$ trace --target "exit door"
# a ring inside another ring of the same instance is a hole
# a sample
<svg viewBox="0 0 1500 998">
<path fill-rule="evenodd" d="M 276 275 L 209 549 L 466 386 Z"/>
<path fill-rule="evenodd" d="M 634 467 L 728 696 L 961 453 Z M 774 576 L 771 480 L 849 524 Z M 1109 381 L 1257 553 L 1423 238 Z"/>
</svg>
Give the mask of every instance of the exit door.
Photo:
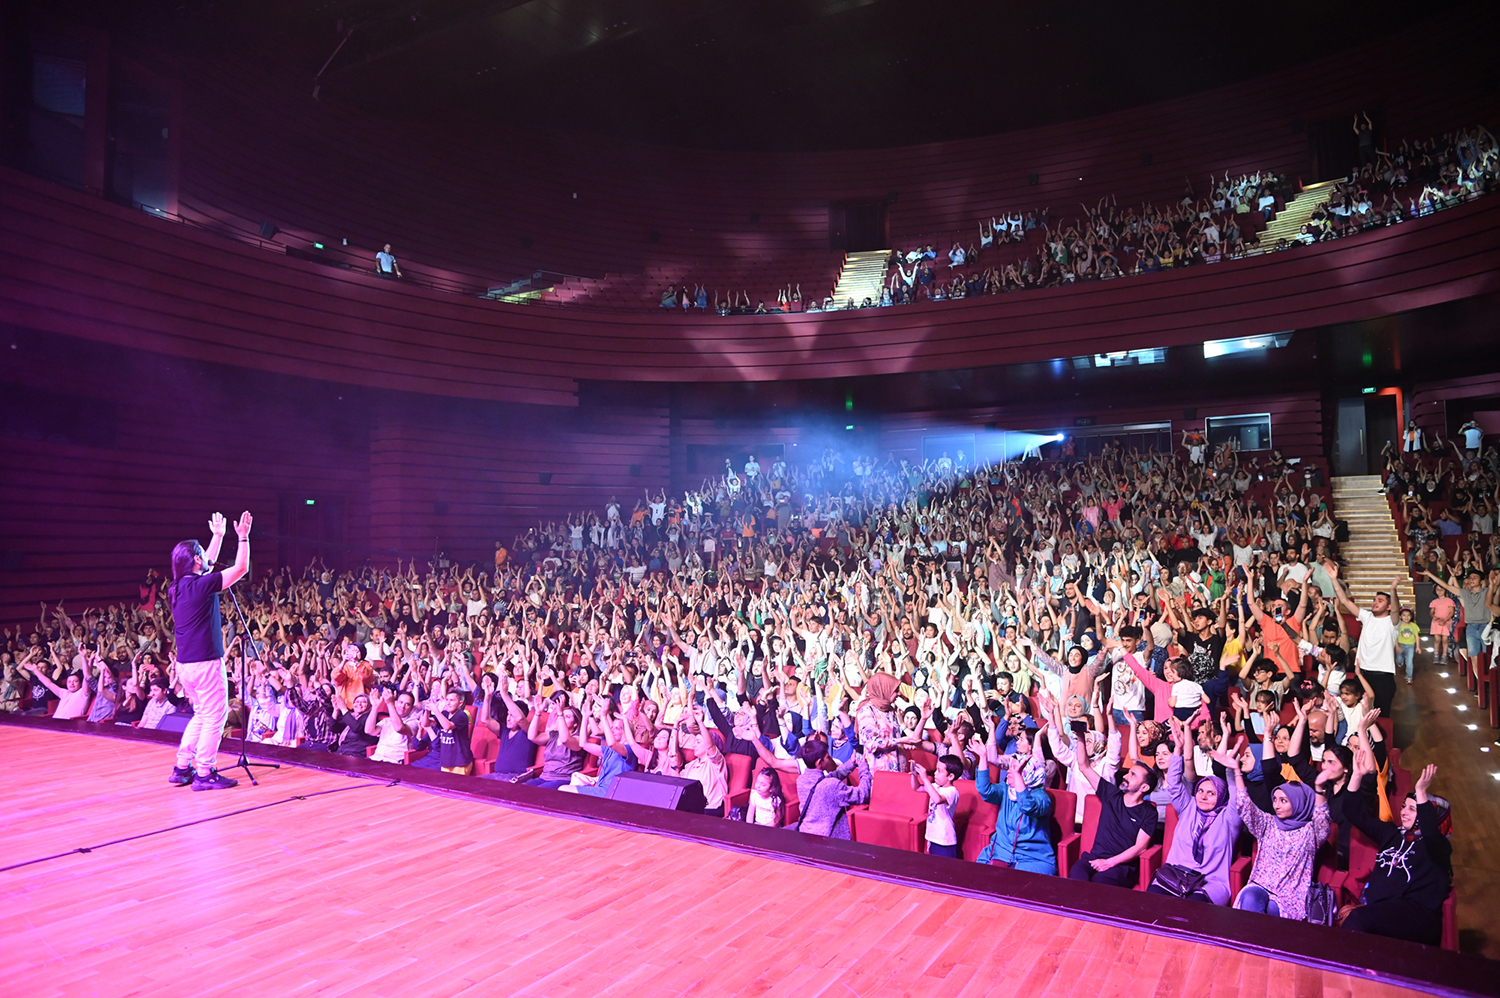
<svg viewBox="0 0 1500 998">
<path fill-rule="evenodd" d="M 1334 456 L 1334 474 L 1342 476 L 1379 474 L 1382 468 L 1381 453 L 1387 442 L 1399 447 L 1399 419 L 1396 409 L 1396 395 L 1366 395 L 1359 397 L 1340 400 L 1338 409 L 1337 440 Z"/>
<path fill-rule="evenodd" d="M 291 568 L 298 575 L 317 557 L 333 571 L 344 570 L 346 552 L 344 511 L 343 504 L 337 497 L 308 500 L 301 495 L 281 495 L 279 501 L 278 558 L 280 565 Z"/>
</svg>

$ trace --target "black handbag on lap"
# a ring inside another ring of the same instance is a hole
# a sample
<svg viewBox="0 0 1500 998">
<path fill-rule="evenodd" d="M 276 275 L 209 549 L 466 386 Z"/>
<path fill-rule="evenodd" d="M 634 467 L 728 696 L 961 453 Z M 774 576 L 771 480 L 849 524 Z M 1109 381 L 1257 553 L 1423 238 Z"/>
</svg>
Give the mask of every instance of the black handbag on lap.
<svg viewBox="0 0 1500 998">
<path fill-rule="evenodd" d="M 1208 879 L 1203 873 L 1173 864 L 1164 864 L 1157 872 L 1151 883 L 1174 896 L 1184 897 L 1203 889 Z"/>
</svg>

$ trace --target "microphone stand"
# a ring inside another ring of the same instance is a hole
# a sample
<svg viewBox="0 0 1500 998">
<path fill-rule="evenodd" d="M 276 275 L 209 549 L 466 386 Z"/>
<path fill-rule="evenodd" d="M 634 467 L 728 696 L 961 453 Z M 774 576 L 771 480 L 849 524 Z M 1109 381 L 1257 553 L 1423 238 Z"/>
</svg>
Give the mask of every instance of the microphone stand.
<svg viewBox="0 0 1500 998">
<path fill-rule="evenodd" d="M 280 764 L 264 763 L 255 763 L 248 760 L 246 752 L 246 737 L 248 729 L 250 709 L 246 692 L 246 668 L 243 654 L 239 682 L 242 715 L 239 755 L 231 770 L 243 769 L 252 786 L 259 786 L 251 767 L 279 769 Z M 231 587 L 228 591 L 244 631 L 246 640 L 250 645 L 256 660 L 261 660 L 260 650 L 249 629 L 248 624 L 233 589 Z"/>
</svg>

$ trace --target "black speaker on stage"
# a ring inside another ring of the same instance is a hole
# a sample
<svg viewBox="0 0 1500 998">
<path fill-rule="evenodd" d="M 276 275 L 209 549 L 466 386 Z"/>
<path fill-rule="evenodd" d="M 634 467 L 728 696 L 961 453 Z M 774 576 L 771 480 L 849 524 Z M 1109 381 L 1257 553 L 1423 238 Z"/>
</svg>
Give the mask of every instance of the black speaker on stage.
<svg viewBox="0 0 1500 998">
<path fill-rule="evenodd" d="M 183 733 L 192 717 L 191 713 L 173 712 L 162 717 L 155 730 Z"/>
<path fill-rule="evenodd" d="M 702 814 L 707 806 L 701 783 L 696 780 L 639 772 L 627 772 L 619 775 L 611 787 L 609 799 L 692 813 Z"/>
</svg>

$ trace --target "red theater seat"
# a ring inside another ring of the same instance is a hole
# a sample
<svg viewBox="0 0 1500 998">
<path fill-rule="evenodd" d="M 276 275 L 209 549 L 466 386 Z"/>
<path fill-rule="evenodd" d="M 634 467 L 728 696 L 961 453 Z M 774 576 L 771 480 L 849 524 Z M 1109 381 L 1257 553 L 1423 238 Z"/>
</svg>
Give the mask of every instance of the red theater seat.
<svg viewBox="0 0 1500 998">
<path fill-rule="evenodd" d="M 1047 789 L 1052 800 L 1051 831 L 1056 850 L 1059 876 L 1066 877 L 1073 863 L 1077 861 L 1081 848 L 1081 836 L 1076 827 L 1077 794 L 1072 791 Z"/>
<path fill-rule="evenodd" d="M 995 830 L 998 813 L 998 806 L 978 798 L 969 817 L 961 843 L 961 854 L 964 860 L 974 862 L 988 843 Z"/>
<path fill-rule="evenodd" d="M 928 812 L 929 798 L 925 791 L 914 788 L 911 773 L 876 771 L 873 776 L 870 804 L 848 808 L 851 836 L 855 842 L 884 845 L 908 851 L 921 851 L 925 820 Z"/>
<path fill-rule="evenodd" d="M 750 793 L 752 759 L 745 755 L 736 753 L 725 756 L 728 766 L 727 793 L 725 803 L 726 812 L 734 807 L 744 807 L 748 805 Z"/>
</svg>

